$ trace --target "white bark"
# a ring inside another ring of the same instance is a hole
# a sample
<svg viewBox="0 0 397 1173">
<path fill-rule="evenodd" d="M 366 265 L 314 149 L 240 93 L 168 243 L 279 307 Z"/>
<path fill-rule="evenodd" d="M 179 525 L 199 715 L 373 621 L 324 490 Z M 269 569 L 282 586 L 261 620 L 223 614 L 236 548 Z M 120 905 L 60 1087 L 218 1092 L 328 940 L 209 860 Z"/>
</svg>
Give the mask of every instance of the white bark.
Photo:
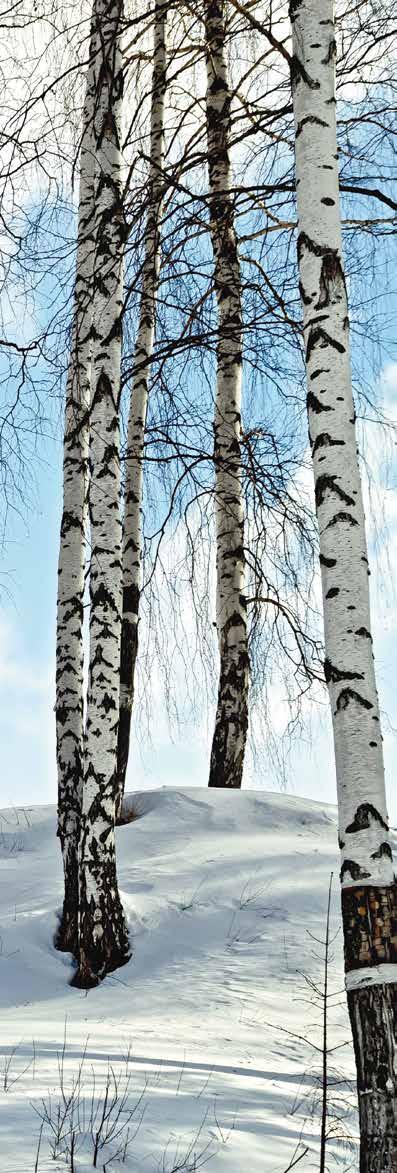
<svg viewBox="0 0 397 1173">
<path fill-rule="evenodd" d="M 216 621 L 220 654 L 220 682 L 211 757 L 209 786 L 241 786 L 248 721 L 248 690 L 249 670 L 245 597 L 244 516 L 241 464 L 241 401 L 242 343 L 241 279 L 234 221 L 233 199 L 230 193 L 232 178 L 229 146 L 231 97 L 225 51 L 224 0 L 205 0 L 205 21 L 207 76 L 206 108 L 210 197 L 210 227 L 214 258 L 216 295 L 218 304 L 217 378 L 214 429 L 214 439 L 217 569 Z"/>
<path fill-rule="evenodd" d="M 385 963 L 378 966 L 364 968 L 347 972 L 345 976 L 345 985 L 347 992 L 369 986 L 379 985 L 396 984 L 396 974 L 395 963 Z"/>
<path fill-rule="evenodd" d="M 120 693 L 120 717 L 118 741 L 118 805 L 121 810 L 129 750 L 131 715 L 134 691 L 134 679 L 138 640 L 138 618 L 140 595 L 141 557 L 141 520 L 143 481 L 143 454 L 149 383 L 155 330 L 156 302 L 160 269 L 160 225 L 164 183 L 163 174 L 164 152 L 164 113 L 166 86 L 166 66 L 167 62 L 166 37 L 167 4 L 162 0 L 156 0 L 154 12 L 154 32 L 150 143 L 150 160 L 148 180 L 148 202 L 139 322 L 135 349 L 128 429 L 122 564 L 123 601 L 122 614 Z"/>
<path fill-rule="evenodd" d="M 372 647 L 365 526 L 356 437 L 349 348 L 348 305 L 343 271 L 335 116 L 335 34 L 332 0 L 318 8 L 317 0 L 304 0 L 292 3 L 293 59 L 293 95 L 296 136 L 296 180 L 298 211 L 298 259 L 303 310 L 308 388 L 307 401 L 320 541 L 326 652 L 325 672 L 332 706 L 339 808 L 343 885 L 393 883 L 393 875 L 385 793 L 382 742 Z"/>
<path fill-rule="evenodd" d="M 355 1052 L 360 1116 L 360 1173 L 394 1173 L 397 1168 L 397 1072 L 396 1068 L 397 958 L 397 899 L 386 805 L 382 742 L 372 646 L 365 523 L 356 437 L 349 346 L 348 306 L 342 256 L 335 99 L 335 36 L 333 0 L 290 0 L 293 43 L 292 86 L 295 125 L 296 183 L 298 213 L 298 259 L 303 316 L 308 391 L 307 402 L 314 471 L 316 506 L 319 526 L 325 637 L 325 670 L 332 710 L 338 795 L 342 898 L 347 996 Z"/>
<path fill-rule="evenodd" d="M 121 133 L 123 86 L 122 42 L 123 0 L 95 0 L 94 11 L 100 39 L 99 63 L 94 125 L 97 173 L 95 192 L 95 215 L 96 237 L 94 276 L 92 379 L 93 387 L 90 427 L 90 486 L 89 503 L 91 535 L 90 592 L 90 654 L 85 758 L 80 855 L 79 963 L 78 984 L 91 985 L 128 958 L 128 946 L 126 929 L 117 887 L 114 832 L 119 681 L 121 603 L 121 535 L 119 445 L 119 405 L 125 224 L 122 200 Z"/>
<path fill-rule="evenodd" d="M 63 509 L 61 527 L 58 578 L 56 666 L 56 715 L 58 790 L 58 830 L 63 856 L 65 883 L 64 910 L 57 938 L 59 948 L 75 949 L 77 930 L 78 868 L 78 851 L 83 769 L 83 606 L 86 541 L 86 515 L 88 472 L 88 416 L 91 388 L 92 308 L 94 245 L 95 148 L 93 130 L 96 58 L 96 33 L 93 29 L 90 41 L 89 63 L 87 71 L 81 146 L 76 268 L 72 336 L 67 377 L 66 395 L 63 473 Z"/>
</svg>

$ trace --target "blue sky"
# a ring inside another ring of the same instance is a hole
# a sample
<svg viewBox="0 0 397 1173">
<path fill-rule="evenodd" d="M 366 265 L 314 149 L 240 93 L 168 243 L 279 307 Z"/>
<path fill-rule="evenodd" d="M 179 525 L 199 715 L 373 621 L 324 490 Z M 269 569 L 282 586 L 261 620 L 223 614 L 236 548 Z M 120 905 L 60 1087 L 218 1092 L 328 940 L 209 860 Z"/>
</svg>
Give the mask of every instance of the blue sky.
<svg viewBox="0 0 397 1173">
<path fill-rule="evenodd" d="M 54 711 L 55 623 L 59 524 L 61 509 L 61 442 L 59 425 L 57 439 L 48 438 L 40 444 L 40 461 L 31 455 L 35 486 L 21 504 L 21 515 L 10 513 L 5 545 L 0 550 L 0 730 L 1 746 L 0 805 L 56 801 L 55 728 Z M 385 744 L 386 771 L 391 818 L 397 825 L 397 789 L 393 786 L 397 739 L 397 705 L 395 679 L 397 656 L 397 608 L 393 578 L 397 557 L 397 468 L 395 444 L 386 445 L 384 435 L 376 425 L 367 425 L 367 459 L 374 478 L 371 502 L 366 494 L 371 566 L 372 610 L 376 660 Z M 212 712 L 198 712 L 196 722 L 187 721 L 171 736 L 159 682 L 153 680 L 154 714 L 150 744 L 145 723 L 137 722 L 127 781 L 129 789 L 163 785 L 207 785 Z M 328 707 L 324 699 L 320 707 L 307 704 L 307 728 L 290 755 L 289 784 L 296 795 L 336 801 L 331 728 Z M 390 360 L 397 307 L 397 298 L 381 299 L 383 271 L 365 284 L 366 306 L 361 282 L 357 307 L 351 309 L 361 330 L 354 352 L 356 372 L 371 366 L 371 331 L 366 338 L 366 324 L 375 308 L 381 317 L 386 350 L 375 358 L 382 373 L 379 395 L 397 424 L 397 365 Z M 23 322 L 17 306 L 12 328 L 19 341 L 24 330 L 27 339 L 38 334 L 36 319 L 42 327 L 55 307 L 58 278 L 62 289 L 63 272 L 55 265 L 48 276 L 45 255 L 36 305 L 25 296 Z M 256 761 L 248 754 L 246 784 L 265 789 L 277 784 L 265 748 Z M 286 714 L 282 688 L 276 680 L 272 690 L 275 728 L 284 726 Z M 62 207 L 54 227 L 66 232 L 66 210 Z M 61 301 L 66 302 L 68 288 L 66 280 Z M 1 306 L 6 316 L 13 308 Z M 51 222 L 51 203 L 47 211 Z M 385 256 L 379 243 L 379 255 Z"/>
<path fill-rule="evenodd" d="M 54 671 L 55 613 L 61 473 L 61 447 L 60 438 L 43 442 L 40 462 L 36 467 L 36 487 L 26 507 L 26 518 L 10 515 L 7 541 L 1 553 L 0 644 L 0 721 L 1 754 L 0 805 L 56 802 L 56 778 L 54 724 Z M 397 657 L 397 604 L 393 574 L 397 556 L 397 466 L 392 443 L 386 444 L 380 429 L 371 425 L 368 442 L 368 459 L 374 475 L 371 508 L 367 506 L 372 568 L 372 609 L 379 691 L 382 710 L 389 808 L 392 822 L 397 824 L 397 793 L 394 784 L 397 732 L 397 704 L 395 677 Z M 128 789 L 163 785 L 184 786 L 206 785 L 212 714 L 203 714 L 196 724 L 186 723 L 178 734 L 170 734 L 160 691 L 150 745 L 144 727 L 133 747 L 129 769 Z M 335 802 L 335 790 L 331 730 L 327 704 L 318 709 L 310 705 L 311 731 L 295 747 L 290 758 L 290 789 L 295 794 Z M 246 776 L 247 785 L 268 789 L 276 784 L 271 768 L 263 753 L 256 765 L 249 755 Z M 383 375 L 382 392 L 388 409 L 397 421 L 397 365 L 388 364 Z M 280 712 L 284 708 L 280 692 Z"/>
</svg>

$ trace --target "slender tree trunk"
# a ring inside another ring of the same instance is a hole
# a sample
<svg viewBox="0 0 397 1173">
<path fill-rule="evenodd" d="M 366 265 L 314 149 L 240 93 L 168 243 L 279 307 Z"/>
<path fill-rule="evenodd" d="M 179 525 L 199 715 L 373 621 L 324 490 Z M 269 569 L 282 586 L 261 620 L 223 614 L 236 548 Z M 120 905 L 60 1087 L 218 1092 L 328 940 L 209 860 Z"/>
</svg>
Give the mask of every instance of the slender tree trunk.
<svg viewBox="0 0 397 1173">
<path fill-rule="evenodd" d="M 303 311 L 308 390 L 307 401 L 319 529 L 326 651 L 325 670 L 332 710 L 338 793 L 342 897 L 347 996 L 356 1058 L 361 1134 L 360 1173 L 397 1173 L 397 1080 L 395 1064 L 396 1047 L 397 979 L 396 894 L 385 795 L 382 742 L 371 638 L 367 549 L 352 392 L 347 295 L 343 269 L 337 155 L 335 100 L 335 32 L 332 0 L 290 0 L 293 43 L 292 84 L 296 140 L 296 181 L 298 212 L 298 260 Z"/>
<path fill-rule="evenodd" d="M 63 476 L 63 509 L 61 525 L 58 582 L 56 663 L 56 720 L 58 787 L 58 831 L 63 857 L 65 889 L 63 911 L 56 939 L 57 948 L 75 952 L 77 944 L 78 878 L 78 853 L 83 773 L 83 605 L 86 544 L 85 540 L 89 441 L 88 416 L 91 389 L 92 309 L 92 292 L 94 253 L 94 212 L 95 156 L 93 129 L 95 94 L 95 68 L 96 36 L 93 30 L 90 43 L 90 60 L 87 73 L 80 162 L 80 179 L 74 313 L 66 392 Z"/>
<path fill-rule="evenodd" d="M 77 984 L 87 986 L 95 984 L 107 973 L 125 962 L 129 955 L 127 931 L 117 885 L 115 850 L 115 816 L 121 610 L 121 535 L 119 445 L 119 404 L 125 223 L 122 200 L 121 153 L 120 145 L 123 90 L 123 65 L 121 48 L 123 0 L 95 0 L 94 10 L 100 42 L 98 76 L 94 125 L 97 174 L 95 194 L 96 241 L 94 275 L 93 330 L 93 390 L 90 427 L 90 487 L 89 502 L 91 534 L 90 593 L 90 654 L 81 838 L 80 843 L 79 943 Z"/>
<path fill-rule="evenodd" d="M 156 302 L 160 268 L 160 226 L 163 192 L 164 131 L 164 109 L 166 86 L 166 32 L 167 4 L 162 0 L 156 0 L 154 18 L 154 47 L 151 112 L 150 162 L 148 182 L 148 203 L 139 323 L 135 351 L 128 430 L 122 565 L 122 582 L 123 586 L 120 673 L 120 714 L 118 738 L 118 751 L 117 816 L 120 816 L 129 754 L 131 719 L 134 692 L 134 681 L 138 644 L 138 620 L 140 596 L 141 556 L 141 521 L 143 478 L 143 458 L 149 382 L 155 330 Z"/>
<path fill-rule="evenodd" d="M 244 551 L 244 514 L 240 448 L 241 425 L 242 325 L 240 270 L 234 222 L 233 200 L 230 191 L 232 178 L 229 147 L 231 98 L 225 52 L 225 24 L 223 0 L 205 0 L 205 24 L 207 75 L 206 107 L 210 198 L 210 228 L 214 258 L 218 319 L 217 377 L 214 427 L 214 441 L 217 565 L 217 592 L 216 615 L 220 660 L 220 679 L 210 766 L 209 785 L 215 787 L 241 787 L 248 720 L 249 661 L 248 657 L 246 603 L 244 595 L 245 560 Z"/>
</svg>

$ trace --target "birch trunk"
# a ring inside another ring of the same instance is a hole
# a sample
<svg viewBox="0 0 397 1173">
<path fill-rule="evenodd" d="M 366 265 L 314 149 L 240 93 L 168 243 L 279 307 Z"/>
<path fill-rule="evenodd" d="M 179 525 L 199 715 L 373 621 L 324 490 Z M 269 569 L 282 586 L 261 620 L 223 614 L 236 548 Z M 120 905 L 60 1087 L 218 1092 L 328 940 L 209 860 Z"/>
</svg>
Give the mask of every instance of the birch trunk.
<svg viewBox="0 0 397 1173">
<path fill-rule="evenodd" d="M 88 415 L 91 387 L 91 364 L 92 292 L 94 249 L 94 207 L 95 161 L 93 126 L 95 95 L 95 68 L 96 36 L 93 28 L 90 43 L 90 58 L 87 72 L 81 148 L 76 268 L 72 336 L 66 388 L 63 476 L 63 509 L 61 525 L 58 580 L 56 663 L 56 721 L 58 788 L 58 829 L 63 859 L 65 886 L 63 912 L 56 939 L 57 948 L 75 952 L 77 945 L 78 878 L 78 851 L 83 773 L 83 604 L 86 543 L 85 539 L 88 468 Z"/>
<path fill-rule="evenodd" d="M 121 48 L 123 0 L 95 0 L 94 12 L 100 39 L 98 75 L 94 126 L 97 174 L 95 193 L 96 240 L 94 274 L 93 326 L 93 390 L 90 427 L 90 489 L 89 500 L 91 535 L 90 590 L 90 654 L 81 837 L 80 841 L 79 968 L 75 983 L 85 987 L 95 984 L 107 973 L 125 962 L 129 955 L 127 931 L 117 885 L 115 850 L 115 814 L 121 608 L 121 538 L 119 440 L 119 404 L 125 223 L 122 200 L 121 153 L 120 145 L 123 90 L 123 65 Z"/>
<path fill-rule="evenodd" d="M 123 586 L 120 673 L 120 712 L 118 741 L 117 817 L 121 812 L 129 752 L 135 669 L 138 647 L 138 620 L 140 596 L 141 556 L 141 520 L 143 481 L 143 458 L 149 382 L 155 330 L 156 301 L 160 268 L 160 224 L 163 194 L 164 132 L 164 110 L 166 86 L 166 30 L 167 6 L 164 0 L 156 0 L 154 14 L 154 48 L 152 90 L 150 144 L 150 162 L 148 182 L 148 203 L 139 323 L 135 349 L 128 429 L 122 564 L 122 582 Z"/>
<path fill-rule="evenodd" d="M 338 795 L 342 898 L 347 996 L 356 1058 L 361 1138 L 360 1173 L 397 1173 L 397 1103 L 396 1048 L 397 976 L 396 895 L 385 793 L 381 729 L 372 646 L 365 523 L 356 437 L 350 360 L 348 308 L 342 256 L 335 106 L 335 32 L 332 0 L 290 0 L 293 43 L 292 83 L 296 144 L 296 182 L 298 213 L 298 256 L 306 354 L 309 432 L 313 459 L 320 548 L 326 652 L 325 671 L 332 711 Z"/>
<path fill-rule="evenodd" d="M 225 51 L 224 0 L 205 0 L 205 26 L 207 73 L 206 111 L 210 200 L 210 230 L 213 249 L 218 318 L 217 378 L 214 426 L 215 497 L 216 517 L 217 575 L 216 621 L 220 656 L 220 674 L 217 707 L 210 765 L 209 787 L 241 787 L 248 720 L 249 661 L 248 657 L 246 603 L 244 595 L 245 562 L 244 551 L 244 514 L 240 446 L 241 422 L 242 322 L 240 270 L 234 220 L 233 199 L 230 191 L 232 179 L 229 145 L 231 100 Z"/>
</svg>

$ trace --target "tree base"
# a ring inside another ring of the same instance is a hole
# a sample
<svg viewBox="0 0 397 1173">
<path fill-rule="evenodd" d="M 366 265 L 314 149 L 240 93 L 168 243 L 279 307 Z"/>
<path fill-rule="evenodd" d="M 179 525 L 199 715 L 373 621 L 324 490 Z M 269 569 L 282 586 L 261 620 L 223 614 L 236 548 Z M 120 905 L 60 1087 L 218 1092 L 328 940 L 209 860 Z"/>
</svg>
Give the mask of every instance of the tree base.
<svg viewBox="0 0 397 1173">
<path fill-rule="evenodd" d="M 213 779 L 211 775 L 208 784 L 208 788 L 229 789 L 233 789 L 237 790 L 241 789 L 241 781 L 235 782 L 236 781 L 228 782 L 224 779 L 220 780 L 216 779 Z"/>
<path fill-rule="evenodd" d="M 88 971 L 83 971 L 80 965 L 78 965 L 72 979 L 70 980 L 69 984 L 72 988 L 88 990 L 95 988 L 100 985 L 101 979 L 95 975 L 90 974 Z"/>
<path fill-rule="evenodd" d="M 69 985 L 74 988 L 87 990 L 95 988 L 111 973 L 127 964 L 131 958 L 132 952 L 128 945 L 128 952 L 124 953 L 120 952 L 107 960 L 100 973 L 93 969 L 92 964 L 87 956 L 81 957 L 76 971 Z"/>
<path fill-rule="evenodd" d="M 360 1173 L 397 1173 L 397 1074 L 394 1068 L 394 1059 L 397 1042 L 397 983 L 369 986 L 348 992 L 347 998 L 356 1060 L 360 1124 Z"/>
<path fill-rule="evenodd" d="M 79 941 L 77 957 L 78 969 L 72 981 L 74 987 L 87 989 L 95 987 L 110 973 L 123 966 L 130 960 L 131 952 L 126 922 L 117 886 L 115 863 L 114 858 L 98 869 L 94 866 L 91 872 L 91 881 L 96 880 L 90 889 L 95 891 L 87 901 L 86 877 L 83 869 L 81 876 L 79 922 Z"/>
<path fill-rule="evenodd" d="M 78 926 L 77 909 L 70 910 L 65 899 L 62 912 L 54 939 L 54 945 L 57 950 L 63 952 L 71 952 L 76 958 L 78 947 Z"/>
</svg>

